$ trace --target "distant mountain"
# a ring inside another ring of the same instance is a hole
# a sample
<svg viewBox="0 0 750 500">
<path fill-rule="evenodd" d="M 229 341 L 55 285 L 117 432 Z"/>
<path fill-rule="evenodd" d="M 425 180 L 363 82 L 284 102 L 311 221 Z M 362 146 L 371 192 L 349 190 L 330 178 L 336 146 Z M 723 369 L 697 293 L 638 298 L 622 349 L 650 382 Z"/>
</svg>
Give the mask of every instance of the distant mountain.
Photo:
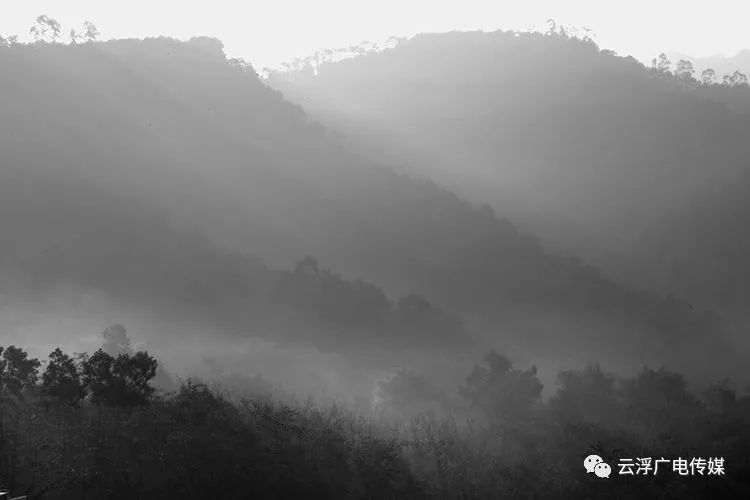
<svg viewBox="0 0 750 500">
<path fill-rule="evenodd" d="M 630 57 L 622 58 L 590 41 L 565 36 L 497 31 L 419 35 L 389 50 L 286 73 L 272 74 L 269 82 L 326 124 L 344 132 L 352 147 L 375 158 L 387 158 L 407 172 L 430 176 L 470 199 L 485 201 L 543 240 L 546 245 L 583 258 L 619 281 L 644 289 L 689 298 L 707 307 L 718 308 L 745 321 L 746 304 L 750 297 L 750 163 L 750 87 L 702 86 L 696 81 L 649 69 Z"/>
<path fill-rule="evenodd" d="M 662 298 L 617 285 L 590 266 L 550 252 L 486 206 L 479 209 L 429 181 L 401 174 L 353 149 L 349 141 L 308 118 L 304 111 L 264 85 L 248 65 L 225 59 L 220 42 L 199 37 L 187 43 L 168 39 L 126 40 L 70 46 L 41 44 L 0 47 L 0 222 L 3 228 L 0 260 L 8 293 L 24 287 L 39 291 L 62 282 L 105 291 L 123 300 L 164 310 L 166 314 L 187 314 L 242 334 L 283 338 L 282 318 L 296 318 L 288 329 L 299 340 L 309 326 L 308 342 L 323 349 L 433 348 L 449 354 L 459 351 L 457 344 L 531 347 L 557 359 L 608 359 L 621 366 L 664 363 L 696 373 L 730 371 L 735 354 L 726 325 L 714 314 L 673 299 Z M 322 272 L 308 260 L 297 273 L 269 270 L 290 267 L 308 253 L 345 276 Z M 702 358 L 715 351 L 728 361 L 723 367 L 708 366 Z M 420 87 L 421 97 L 440 101 L 441 88 Z M 444 137 L 445 147 L 460 145 L 457 135 Z M 385 290 L 353 280 L 359 276 Z M 378 107 L 382 113 L 394 113 L 394 106 Z M 392 103 L 408 111 L 409 102 Z M 472 134 L 471 126 L 455 133 Z"/>
<path fill-rule="evenodd" d="M 698 73 L 708 69 L 713 69 L 717 75 L 722 76 L 726 74 L 731 74 L 737 71 L 750 75 L 750 49 L 744 49 L 732 56 L 726 56 L 720 55 L 705 57 L 694 57 L 681 53 L 672 53 L 666 54 L 674 64 L 680 60 L 686 60 L 691 62 Z"/>
</svg>

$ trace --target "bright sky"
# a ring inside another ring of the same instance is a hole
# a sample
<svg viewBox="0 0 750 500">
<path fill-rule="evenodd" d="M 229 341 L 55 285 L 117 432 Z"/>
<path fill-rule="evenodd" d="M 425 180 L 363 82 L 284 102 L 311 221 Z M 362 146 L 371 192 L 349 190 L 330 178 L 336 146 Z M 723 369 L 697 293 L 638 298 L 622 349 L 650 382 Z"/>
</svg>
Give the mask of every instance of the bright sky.
<svg viewBox="0 0 750 500">
<path fill-rule="evenodd" d="M 416 33 L 482 29 L 524 29 L 543 26 L 547 18 L 555 18 L 560 23 L 593 28 L 600 46 L 647 61 L 660 52 L 680 52 L 699 57 L 717 54 L 732 55 L 742 49 L 750 48 L 750 33 L 747 29 L 750 7 L 748 0 L 715 0 L 708 2 L 665 0 L 574 0 L 472 0 L 450 1 L 428 0 L 253 0 L 245 1 L 211 0 L 0 0 L 0 35 L 17 34 L 24 38 L 37 15 L 46 14 L 58 20 L 67 32 L 88 19 L 98 26 L 104 38 L 137 37 L 164 35 L 185 39 L 195 35 L 214 36 L 222 40 L 229 56 L 246 58 L 258 68 L 312 53 L 318 49 L 350 46 L 364 40 L 380 41 L 392 36 L 410 36 Z"/>
</svg>

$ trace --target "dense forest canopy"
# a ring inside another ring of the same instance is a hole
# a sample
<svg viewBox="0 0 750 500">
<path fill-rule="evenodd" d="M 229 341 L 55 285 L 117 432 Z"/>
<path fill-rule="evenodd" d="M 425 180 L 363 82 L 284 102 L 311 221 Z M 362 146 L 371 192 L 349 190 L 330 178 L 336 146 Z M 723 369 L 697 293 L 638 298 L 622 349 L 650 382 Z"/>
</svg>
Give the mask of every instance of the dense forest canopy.
<svg viewBox="0 0 750 500">
<path fill-rule="evenodd" d="M 269 387 L 256 392 L 246 385 L 243 398 L 190 378 L 166 393 L 156 381 L 160 363 L 147 352 L 129 349 L 124 326 L 114 325 L 101 333 L 105 344 L 95 352 L 72 355 L 57 348 L 44 360 L 33 358 L 20 346 L 0 346 L 0 450 L 0 481 L 13 492 L 35 499 L 96 498 L 222 498 L 296 498 L 313 493 L 317 498 L 495 498 L 577 498 L 594 496 L 612 498 L 741 498 L 748 495 L 747 456 L 750 397 L 723 380 L 697 393 L 688 389 L 681 373 L 646 368 L 632 377 L 619 379 L 597 365 L 561 372 L 553 397 L 543 402 L 536 368 L 519 369 L 506 357 L 491 350 L 452 391 L 436 389 L 416 373 L 400 371 L 377 384 L 377 406 L 364 415 L 339 407 L 273 401 Z M 640 477 L 615 476 L 609 481 L 591 480 L 580 465 L 590 453 L 618 468 L 617 456 L 662 458 L 660 473 L 644 465 L 646 458 L 628 458 Z"/>
</svg>

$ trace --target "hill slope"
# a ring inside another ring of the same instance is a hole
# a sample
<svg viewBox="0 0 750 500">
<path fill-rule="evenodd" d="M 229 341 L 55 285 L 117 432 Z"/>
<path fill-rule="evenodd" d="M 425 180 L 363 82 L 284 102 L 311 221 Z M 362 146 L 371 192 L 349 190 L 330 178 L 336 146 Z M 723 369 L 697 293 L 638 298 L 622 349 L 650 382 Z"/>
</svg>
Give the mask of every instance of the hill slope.
<svg viewBox="0 0 750 500">
<path fill-rule="evenodd" d="M 270 83 L 325 122 L 347 133 L 353 145 L 377 158 L 386 155 L 412 172 L 430 175 L 472 199 L 486 201 L 551 245 L 590 261 L 618 280 L 665 294 L 672 293 L 730 313 L 742 313 L 750 293 L 747 257 L 750 239 L 747 228 L 750 115 L 746 113 L 750 92 L 747 88 L 707 87 L 650 70 L 631 58 L 618 57 L 590 42 L 556 35 L 505 32 L 420 35 L 389 50 L 321 66 L 315 76 L 310 69 L 272 76 Z"/>
<path fill-rule="evenodd" d="M 239 294 L 211 288 L 241 288 L 265 278 L 264 272 L 246 276 L 248 265 L 224 253 L 253 254 L 272 266 L 288 266 L 307 253 L 348 275 L 362 277 L 384 286 L 389 295 L 416 292 L 464 317 L 489 343 L 532 347 L 559 359 L 574 357 L 610 359 L 622 364 L 657 363 L 717 371 L 700 361 L 709 349 L 729 354 L 726 328 L 713 313 L 693 311 L 684 303 L 635 292 L 604 278 L 593 268 L 544 250 L 538 242 L 486 207 L 479 210 L 432 183 L 396 173 L 348 150 L 347 143 L 307 118 L 303 111 L 262 84 L 250 67 L 225 59 L 218 41 L 198 38 L 186 43 L 165 39 L 115 41 L 71 47 L 41 44 L 0 48 L 0 89 L 1 213 L 5 242 L 0 263 L 22 283 L 31 275 L 36 288 L 67 281 L 144 301 L 160 296 L 194 305 L 194 315 L 217 303 L 209 318 L 228 317 L 233 329 L 251 314 L 232 302 Z M 379 293 L 366 287 L 362 293 L 366 315 L 385 303 Z M 180 239 L 192 227 L 207 235 L 206 245 Z M 165 223 L 151 226 L 143 218 L 165 213 Z M 195 272 L 202 276 L 196 289 L 184 275 Z M 421 310 L 425 304 L 419 299 L 401 305 Z M 309 285 L 293 281 L 291 297 Z M 180 294 L 186 287 L 194 292 L 193 303 Z M 351 309 L 342 302 L 338 313 Z M 335 335 L 319 342 L 337 342 Z M 383 328 L 368 328 L 374 336 Z"/>
</svg>

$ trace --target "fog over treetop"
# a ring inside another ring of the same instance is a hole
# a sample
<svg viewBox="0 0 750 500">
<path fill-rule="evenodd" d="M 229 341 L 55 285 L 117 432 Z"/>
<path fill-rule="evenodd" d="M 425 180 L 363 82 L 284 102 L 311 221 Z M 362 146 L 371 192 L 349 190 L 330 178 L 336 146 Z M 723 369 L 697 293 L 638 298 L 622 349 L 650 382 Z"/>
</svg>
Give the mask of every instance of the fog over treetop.
<svg viewBox="0 0 750 500">
<path fill-rule="evenodd" d="M 267 335 L 247 325 L 264 318 L 263 298 L 282 290 L 286 301 L 302 300 L 330 338 L 306 338 L 317 347 L 347 349 L 347 335 L 354 345 L 370 345 L 361 335 L 374 335 L 372 342 L 390 349 L 406 340 L 445 349 L 454 337 L 468 339 L 459 318 L 486 344 L 517 345 L 549 355 L 615 359 L 630 367 L 645 362 L 691 366 L 696 373 L 711 367 L 695 366 L 694 357 L 708 348 L 729 352 L 726 326 L 716 314 L 616 284 L 588 265 L 548 250 L 489 207 L 473 206 L 430 181 L 397 173 L 388 165 L 358 151 L 336 131 L 324 128 L 259 80 L 250 66 L 224 57 L 220 41 L 204 37 L 185 42 L 162 38 L 94 43 L 13 45 L 0 49 L 2 88 L 0 138 L 4 165 L 0 187 L 4 230 L 3 269 L 14 279 L 5 286 L 10 294 L 24 286 L 37 291 L 61 282 L 103 291 L 139 307 L 163 308 L 167 316 L 183 310 L 223 329 L 247 335 Z M 420 320 L 392 343 L 379 321 L 390 323 L 387 302 L 379 290 L 350 281 L 359 277 L 383 288 L 396 310 L 398 298 L 416 293 L 457 320 L 439 321 L 446 335 Z M 327 275 L 293 274 L 291 281 L 265 267 L 290 269 L 306 255 L 345 275 L 346 281 Z M 568 338 L 568 354 L 559 348 L 559 339 Z"/>
<path fill-rule="evenodd" d="M 41 13 L 47 14 L 61 22 L 66 28 L 77 27 L 85 20 L 93 21 L 101 30 L 105 38 L 136 38 L 168 36 L 184 40 L 200 35 L 212 36 L 223 40 L 230 56 L 246 58 L 259 68 L 270 66 L 322 49 L 359 44 L 361 40 L 380 41 L 392 36 L 409 37 L 419 33 L 483 30 L 487 31 L 541 29 L 550 17 L 560 24 L 591 28 L 601 45 L 648 63 L 659 51 L 685 53 L 698 58 L 718 54 L 730 56 L 747 47 L 744 21 L 748 12 L 746 5 L 736 0 L 718 0 L 710 3 L 632 0 L 626 9 L 613 9 L 608 5 L 587 0 L 530 0 L 523 2 L 499 2 L 492 0 L 438 1 L 416 0 L 385 0 L 375 3 L 362 0 L 320 0 L 313 3 L 306 0 L 286 0 L 262 4 L 218 0 L 208 3 L 197 0 L 162 0 L 157 3 L 146 0 L 101 3 L 88 0 L 69 0 L 62 4 L 54 0 L 29 0 L 4 5 L 0 32 L 25 35 L 32 20 Z"/>
<path fill-rule="evenodd" d="M 471 200 L 487 202 L 550 246 L 582 257 L 616 279 L 638 287 L 687 298 L 731 314 L 743 314 L 748 291 L 747 245 L 750 240 L 743 214 L 747 213 L 750 91 L 743 72 L 696 71 L 688 60 L 671 61 L 664 53 L 647 66 L 595 44 L 590 38 L 573 36 L 552 24 L 548 33 L 466 32 L 420 35 L 399 44 L 396 48 L 311 68 L 309 64 L 293 71 L 272 73 L 270 83 L 331 127 L 347 131 L 351 144 L 375 158 L 387 157 L 406 172 L 433 177 Z"/>
</svg>

